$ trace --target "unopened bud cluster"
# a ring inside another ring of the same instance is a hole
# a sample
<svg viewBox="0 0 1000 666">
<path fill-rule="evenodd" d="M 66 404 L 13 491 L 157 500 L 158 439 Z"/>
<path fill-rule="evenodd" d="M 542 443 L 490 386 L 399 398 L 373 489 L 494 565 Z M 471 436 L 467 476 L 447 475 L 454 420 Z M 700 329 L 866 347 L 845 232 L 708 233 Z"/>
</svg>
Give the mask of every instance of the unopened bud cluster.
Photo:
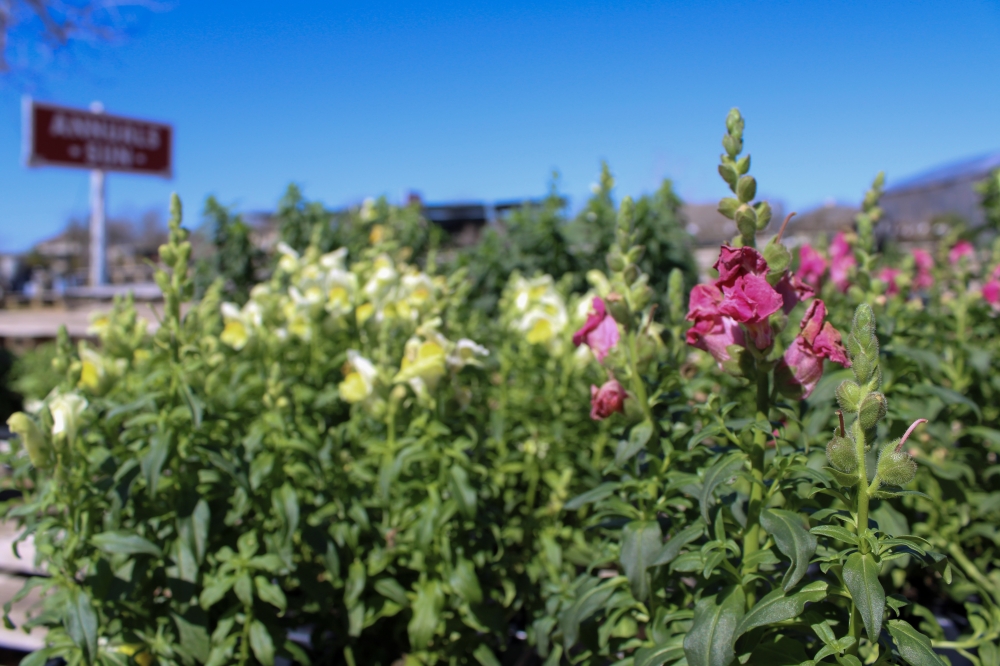
<svg viewBox="0 0 1000 666">
<path fill-rule="evenodd" d="M 733 108 L 726 119 L 727 132 L 721 141 L 725 152 L 720 157 L 719 173 L 735 196 L 726 198 L 720 202 L 719 211 L 728 218 L 734 220 L 740 233 L 739 245 L 755 246 L 756 231 L 763 230 L 769 224 L 772 214 L 770 206 L 767 202 L 761 202 L 755 206 L 751 204 L 756 195 L 757 186 L 755 178 L 748 174 L 750 166 L 750 155 L 740 157 L 743 147 L 744 121 L 738 109 Z"/>
<path fill-rule="evenodd" d="M 841 422 L 827 446 L 827 457 L 833 467 L 844 473 L 854 474 L 863 463 L 862 458 L 875 438 L 878 423 L 886 417 L 888 406 L 886 396 L 880 392 L 882 374 L 879 365 L 879 343 L 875 331 L 875 316 L 870 306 L 862 303 L 856 311 L 851 332 L 845 342 L 855 380 L 844 380 L 835 392 L 842 411 Z M 905 437 L 884 447 L 880 453 L 876 475 L 883 484 L 900 486 L 912 481 L 917 467 L 910 455 L 901 449 Z M 855 414 L 855 419 L 849 430 L 844 427 L 843 414 Z"/>
<path fill-rule="evenodd" d="M 651 300 L 652 292 L 648 284 L 648 276 L 641 272 L 638 265 L 645 251 L 645 246 L 636 244 L 637 234 L 633 228 L 634 204 L 629 196 L 622 201 L 617 221 L 616 234 L 616 242 L 610 249 L 606 258 L 608 266 L 612 273 L 611 286 L 613 291 L 607 299 L 607 306 L 613 318 L 627 328 L 633 314 L 642 311 Z"/>
</svg>

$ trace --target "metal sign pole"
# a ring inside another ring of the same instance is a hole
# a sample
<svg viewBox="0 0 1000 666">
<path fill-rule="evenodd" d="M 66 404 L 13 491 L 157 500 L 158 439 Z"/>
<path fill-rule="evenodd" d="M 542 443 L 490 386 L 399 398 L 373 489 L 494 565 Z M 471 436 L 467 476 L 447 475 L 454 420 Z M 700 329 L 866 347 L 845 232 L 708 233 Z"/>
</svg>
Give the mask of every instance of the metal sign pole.
<svg viewBox="0 0 1000 666">
<path fill-rule="evenodd" d="M 90 250 L 89 283 L 93 288 L 106 283 L 106 194 L 105 171 L 100 169 L 91 170 L 90 181 L 90 202 L 91 206 L 90 223 Z M 103 105 L 99 102 L 93 102 L 90 106 L 90 110 L 95 113 L 103 113 Z"/>
</svg>

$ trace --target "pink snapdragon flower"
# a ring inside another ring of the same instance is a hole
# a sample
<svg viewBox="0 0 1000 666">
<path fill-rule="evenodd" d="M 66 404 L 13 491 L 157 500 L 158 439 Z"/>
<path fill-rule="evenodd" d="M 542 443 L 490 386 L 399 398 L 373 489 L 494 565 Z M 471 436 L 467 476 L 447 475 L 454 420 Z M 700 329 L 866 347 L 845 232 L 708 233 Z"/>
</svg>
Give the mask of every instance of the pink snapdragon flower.
<svg viewBox="0 0 1000 666">
<path fill-rule="evenodd" d="M 799 303 L 807 300 L 815 296 L 815 290 L 813 286 L 803 281 L 796 275 L 788 271 L 782 278 L 774 288 L 782 296 L 783 302 L 782 309 L 785 314 L 790 313 L 793 308 Z"/>
<path fill-rule="evenodd" d="M 1000 266 L 997 266 L 991 273 L 990 278 L 982 288 L 982 294 L 984 299 L 990 304 L 995 306 L 1000 304 Z"/>
<path fill-rule="evenodd" d="M 720 255 L 713 267 L 718 271 L 719 276 L 715 283 L 721 288 L 733 286 L 738 279 L 748 274 L 762 277 L 766 276 L 769 268 L 765 259 L 758 251 L 750 247 L 733 248 L 727 245 L 720 248 Z"/>
<path fill-rule="evenodd" d="M 624 404 L 627 394 L 623 386 L 615 378 L 611 378 L 599 388 L 595 385 L 591 385 L 591 400 L 592 406 L 590 415 L 593 420 L 602 420 L 617 412 L 624 412 Z"/>
<path fill-rule="evenodd" d="M 914 249 L 912 252 L 916 269 L 916 274 L 913 280 L 913 288 L 919 290 L 926 290 L 933 286 L 934 282 L 933 276 L 931 272 L 934 266 L 934 260 L 930 253 L 921 249 Z"/>
<path fill-rule="evenodd" d="M 851 365 L 842 343 L 840 333 L 828 322 L 824 322 L 826 311 L 822 300 L 816 299 L 809 306 L 800 324 L 801 331 L 785 353 L 775 370 L 777 383 L 783 392 L 802 399 L 809 397 L 822 375 L 824 359 L 829 359 L 847 367 Z"/>
<path fill-rule="evenodd" d="M 850 285 L 849 272 L 857 263 L 851 246 L 844 232 L 838 232 L 831 243 L 830 250 L 831 259 L 830 270 L 830 276 L 832 281 L 841 292 L 846 292 Z"/>
<path fill-rule="evenodd" d="M 962 258 L 971 258 L 974 254 L 974 246 L 968 241 L 964 240 L 960 240 L 950 249 L 948 255 L 950 263 L 956 266 Z"/>
<path fill-rule="evenodd" d="M 732 286 L 722 288 L 724 298 L 719 307 L 719 313 L 745 325 L 757 348 L 764 349 L 773 343 L 773 332 L 767 317 L 781 309 L 784 302 L 783 298 L 768 282 L 765 278 L 757 275 L 747 274 L 737 279 Z"/>
<path fill-rule="evenodd" d="M 695 285 L 690 295 L 688 319 L 695 323 L 687 332 L 686 339 L 688 344 L 711 354 L 720 366 L 731 358 L 728 348 L 732 345 L 745 346 L 743 331 L 735 320 L 720 313 L 719 306 L 724 298 L 722 292 L 715 283 Z"/>
<path fill-rule="evenodd" d="M 607 311 L 604 301 L 600 297 L 595 297 L 592 302 L 593 312 L 589 314 L 587 319 L 582 328 L 573 334 L 573 344 L 577 347 L 585 343 L 593 352 L 599 362 L 603 362 L 609 351 L 616 346 L 620 338 L 620 334 L 617 323 Z"/>
<path fill-rule="evenodd" d="M 887 288 L 886 295 L 890 296 L 898 294 L 900 290 L 898 284 L 896 283 L 896 279 L 901 272 L 901 270 L 896 268 L 884 267 L 878 274 L 878 279 L 887 283 Z"/>
<path fill-rule="evenodd" d="M 798 274 L 802 281 L 816 289 L 820 288 L 821 281 L 828 267 L 828 262 L 820 253 L 808 244 L 802 244 L 799 249 L 799 267 Z"/>
</svg>

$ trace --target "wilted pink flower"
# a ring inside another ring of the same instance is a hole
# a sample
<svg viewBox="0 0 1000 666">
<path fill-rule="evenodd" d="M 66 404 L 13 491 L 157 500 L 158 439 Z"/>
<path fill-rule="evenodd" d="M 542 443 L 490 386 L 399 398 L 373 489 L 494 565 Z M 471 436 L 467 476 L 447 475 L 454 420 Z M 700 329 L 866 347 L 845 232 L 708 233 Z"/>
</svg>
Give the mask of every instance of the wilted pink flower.
<svg viewBox="0 0 1000 666">
<path fill-rule="evenodd" d="M 895 295 L 899 293 L 899 288 L 896 282 L 896 278 L 901 273 L 900 269 L 885 267 L 878 274 L 878 279 L 887 283 L 887 289 L 886 294 L 890 296 Z"/>
<path fill-rule="evenodd" d="M 582 328 L 573 335 L 573 344 L 577 346 L 586 343 L 593 352 L 599 362 L 603 362 L 609 351 L 617 345 L 620 335 L 617 324 L 607 311 L 604 301 L 600 297 L 595 297 L 592 302 L 594 312 L 590 313 Z"/>
<path fill-rule="evenodd" d="M 715 283 L 721 288 L 732 286 L 739 278 L 749 274 L 760 276 L 765 276 L 768 271 L 768 264 L 762 255 L 751 247 L 734 248 L 729 246 L 722 246 L 719 258 L 713 267 L 719 272 L 719 276 Z"/>
<path fill-rule="evenodd" d="M 720 366 L 731 358 L 728 349 L 730 345 L 744 346 L 745 342 L 743 331 L 735 320 L 720 313 L 719 307 L 724 298 L 720 288 L 713 283 L 694 286 L 690 295 L 687 319 L 696 323 L 687 331 L 686 339 L 688 344 L 711 354 Z"/>
<path fill-rule="evenodd" d="M 623 386 L 616 379 L 611 378 L 599 388 L 595 385 L 591 385 L 591 400 L 592 406 L 590 415 L 593 420 L 602 420 L 617 412 L 624 412 L 624 401 L 627 395 Z"/>
<path fill-rule="evenodd" d="M 931 255 L 927 251 L 920 249 L 914 249 L 912 252 L 916 268 L 916 274 L 913 280 L 913 289 L 922 290 L 928 289 L 933 286 L 934 282 L 933 276 L 931 272 L 934 266 L 934 261 Z"/>
<path fill-rule="evenodd" d="M 782 278 L 774 288 L 781 296 L 783 300 L 782 310 L 787 314 L 800 302 L 805 301 L 815 296 L 815 292 L 814 288 L 789 271 Z"/>
<path fill-rule="evenodd" d="M 777 382 L 784 392 L 803 399 L 809 396 L 822 375 L 824 359 L 829 359 L 848 367 L 850 363 L 841 341 L 841 334 L 828 322 L 824 323 L 825 315 L 825 305 L 822 300 L 816 299 L 810 305 L 800 324 L 801 332 L 795 339 L 784 355 L 775 370 Z"/>
<path fill-rule="evenodd" d="M 974 248 L 972 244 L 965 240 L 960 240 L 950 249 L 948 254 L 949 260 L 953 265 L 957 264 L 964 257 L 972 257 L 974 254 Z"/>
<path fill-rule="evenodd" d="M 846 292 L 850 284 L 849 276 L 850 270 L 857 264 L 851 247 L 844 232 L 838 232 L 831 243 L 830 252 L 831 258 L 830 273 L 831 279 L 841 292 Z"/>
<path fill-rule="evenodd" d="M 747 274 L 740 277 L 729 287 L 722 287 L 723 299 L 719 307 L 719 313 L 745 325 L 758 349 L 766 349 L 773 342 L 773 332 L 767 318 L 783 306 L 783 298 L 764 278 L 754 274 Z"/>
<path fill-rule="evenodd" d="M 797 274 L 803 282 L 811 286 L 815 289 L 819 289 L 822 278 L 827 269 L 828 263 L 826 259 L 816 250 L 807 244 L 802 244 L 799 249 L 799 269 Z"/>
</svg>

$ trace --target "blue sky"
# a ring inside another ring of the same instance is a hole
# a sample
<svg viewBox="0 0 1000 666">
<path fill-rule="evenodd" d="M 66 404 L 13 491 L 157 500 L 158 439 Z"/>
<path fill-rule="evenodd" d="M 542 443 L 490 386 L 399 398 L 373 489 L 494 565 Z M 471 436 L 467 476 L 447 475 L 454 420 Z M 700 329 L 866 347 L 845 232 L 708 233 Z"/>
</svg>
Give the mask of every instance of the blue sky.
<svg viewBox="0 0 1000 666">
<path fill-rule="evenodd" d="M 176 125 L 176 176 L 172 181 L 113 174 L 108 179 L 111 214 L 165 207 L 170 191 L 179 191 L 193 224 L 208 193 L 245 211 L 272 208 L 290 181 L 300 183 L 308 197 L 339 207 L 379 193 L 398 201 L 412 188 L 430 201 L 518 198 L 543 194 L 553 168 L 562 172 L 561 187 L 576 206 L 584 200 L 604 158 L 617 177 L 619 196 L 653 191 L 664 176 L 674 179 L 682 196 L 695 202 L 718 199 L 725 187 L 715 172 L 726 111 L 738 105 L 747 117 L 746 138 L 760 192 L 801 211 L 829 200 L 856 202 L 877 170 L 886 169 L 890 183 L 948 161 L 999 150 L 1000 2 L 629 2 L 346 2 L 177 0 L 168 12 L 147 15 L 129 42 L 45 72 L 28 86 L 23 80 L 0 82 L 0 251 L 18 251 L 59 230 L 69 216 L 87 211 L 88 181 L 84 171 L 23 168 L 20 161 L 20 95 L 28 88 L 40 99 L 81 106 L 99 98 L 110 112 L 169 121 Z"/>
</svg>

